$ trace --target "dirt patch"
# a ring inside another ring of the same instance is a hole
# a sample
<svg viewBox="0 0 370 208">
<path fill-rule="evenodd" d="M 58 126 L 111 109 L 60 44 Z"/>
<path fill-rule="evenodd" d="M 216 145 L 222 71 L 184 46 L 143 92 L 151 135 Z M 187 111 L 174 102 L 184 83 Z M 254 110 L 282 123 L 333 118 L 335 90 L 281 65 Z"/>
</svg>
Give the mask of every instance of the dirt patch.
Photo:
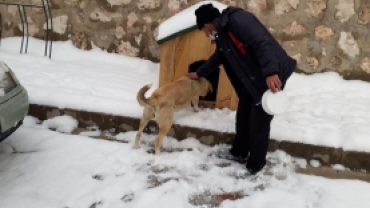
<svg viewBox="0 0 370 208">
<path fill-rule="evenodd" d="M 211 192 L 207 191 L 202 193 L 191 196 L 189 200 L 190 203 L 195 206 L 200 206 L 209 208 L 214 207 L 219 207 L 222 202 L 226 200 L 237 200 L 246 197 L 242 192 L 234 192 L 218 194 L 212 194 Z"/>
<path fill-rule="evenodd" d="M 155 175 L 149 175 L 148 178 L 147 183 L 149 184 L 148 188 L 154 188 L 160 186 L 165 183 L 170 182 L 168 181 L 174 180 L 178 181 L 180 179 L 176 178 L 161 178 Z"/>
<path fill-rule="evenodd" d="M 97 208 L 97 206 L 102 204 L 102 202 L 96 202 L 92 204 L 89 208 Z"/>
<path fill-rule="evenodd" d="M 97 180 L 104 180 L 104 177 L 101 175 L 95 175 L 91 177 L 94 179 Z"/>
<path fill-rule="evenodd" d="M 135 198 L 135 194 L 134 193 L 130 193 L 125 195 L 120 199 L 126 203 L 130 202 Z"/>
</svg>

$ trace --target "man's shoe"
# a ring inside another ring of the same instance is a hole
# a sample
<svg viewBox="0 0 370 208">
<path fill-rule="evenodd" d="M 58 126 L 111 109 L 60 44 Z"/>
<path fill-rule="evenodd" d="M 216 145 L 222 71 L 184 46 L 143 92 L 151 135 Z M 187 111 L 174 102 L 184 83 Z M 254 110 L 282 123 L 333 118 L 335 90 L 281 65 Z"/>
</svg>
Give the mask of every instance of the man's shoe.
<svg viewBox="0 0 370 208">
<path fill-rule="evenodd" d="M 255 175 L 261 170 L 256 170 L 249 168 L 247 168 L 248 171 L 250 175 Z"/>
<path fill-rule="evenodd" d="M 247 162 L 247 158 L 246 157 L 236 156 L 232 155 L 228 149 L 227 151 L 223 150 L 225 151 L 220 151 L 216 153 L 217 157 L 221 159 L 224 159 L 239 162 L 237 163 L 245 164 Z"/>
<path fill-rule="evenodd" d="M 252 165 L 249 161 L 247 165 L 246 166 L 247 171 L 248 169 L 249 174 L 254 175 L 255 175 L 263 169 L 263 165 L 262 167 L 260 166 L 258 166 Z"/>
</svg>

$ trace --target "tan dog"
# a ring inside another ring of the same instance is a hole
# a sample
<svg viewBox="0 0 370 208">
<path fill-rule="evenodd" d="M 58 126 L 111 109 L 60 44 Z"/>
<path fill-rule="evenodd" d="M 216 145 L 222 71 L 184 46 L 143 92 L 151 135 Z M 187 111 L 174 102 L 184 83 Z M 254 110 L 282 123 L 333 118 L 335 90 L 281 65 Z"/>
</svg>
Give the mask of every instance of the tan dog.
<svg viewBox="0 0 370 208">
<path fill-rule="evenodd" d="M 142 134 L 144 128 L 153 117 L 157 123 L 159 128 L 159 132 L 155 139 L 155 154 L 160 154 L 160 147 L 162 140 L 171 128 L 173 121 L 175 112 L 180 110 L 192 102 L 195 111 L 199 111 L 198 103 L 199 101 L 199 96 L 206 96 L 208 93 L 214 91 L 211 84 L 206 78 L 200 78 L 196 80 L 192 80 L 187 77 L 183 77 L 174 82 L 161 87 L 152 93 L 151 97 L 145 99 L 145 93 L 150 89 L 151 85 L 146 85 L 140 89 L 137 95 L 137 100 L 140 105 L 144 107 L 143 114 L 133 147 L 136 149 L 140 147 L 140 141 Z"/>
</svg>

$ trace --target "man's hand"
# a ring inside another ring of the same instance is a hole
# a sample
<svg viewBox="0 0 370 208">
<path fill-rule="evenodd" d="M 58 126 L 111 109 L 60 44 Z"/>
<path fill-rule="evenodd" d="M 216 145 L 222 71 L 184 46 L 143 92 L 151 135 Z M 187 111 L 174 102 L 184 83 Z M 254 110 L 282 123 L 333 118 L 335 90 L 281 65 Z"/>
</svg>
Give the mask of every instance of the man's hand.
<svg viewBox="0 0 370 208">
<path fill-rule="evenodd" d="M 273 93 L 277 92 L 281 90 L 282 84 L 277 74 L 273 75 L 272 75 L 266 78 L 266 81 L 267 85 L 269 88 Z"/>
<path fill-rule="evenodd" d="M 186 75 L 186 76 L 190 78 L 191 79 L 198 79 L 199 77 L 197 73 L 198 72 L 191 72 Z"/>
</svg>

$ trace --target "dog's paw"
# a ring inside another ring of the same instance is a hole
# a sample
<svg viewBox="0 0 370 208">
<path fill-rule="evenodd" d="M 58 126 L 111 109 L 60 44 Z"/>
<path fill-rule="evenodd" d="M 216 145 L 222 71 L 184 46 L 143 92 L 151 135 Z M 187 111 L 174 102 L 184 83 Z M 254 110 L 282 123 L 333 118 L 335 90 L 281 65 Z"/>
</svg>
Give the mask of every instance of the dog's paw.
<svg viewBox="0 0 370 208">
<path fill-rule="evenodd" d="M 200 108 L 194 108 L 195 113 L 196 112 L 199 112 L 200 110 Z"/>
<path fill-rule="evenodd" d="M 140 145 L 136 144 L 135 144 L 131 147 L 134 149 L 139 149 L 140 147 Z"/>
<path fill-rule="evenodd" d="M 155 155 L 161 155 L 162 154 L 161 151 L 155 151 Z"/>
</svg>

